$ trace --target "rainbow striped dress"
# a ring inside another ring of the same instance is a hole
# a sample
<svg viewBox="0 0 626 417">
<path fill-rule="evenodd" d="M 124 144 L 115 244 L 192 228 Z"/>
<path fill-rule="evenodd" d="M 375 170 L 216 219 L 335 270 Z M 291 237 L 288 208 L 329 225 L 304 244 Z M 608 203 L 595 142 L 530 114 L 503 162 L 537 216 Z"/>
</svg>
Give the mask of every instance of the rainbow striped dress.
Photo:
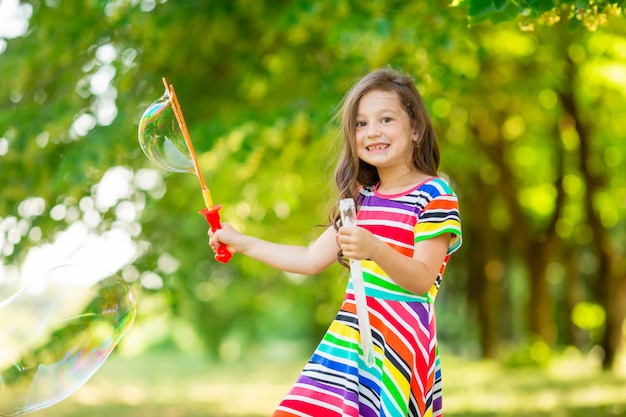
<svg viewBox="0 0 626 417">
<path fill-rule="evenodd" d="M 441 371 L 437 342 L 434 302 L 450 255 L 461 246 L 461 229 L 457 198 L 450 186 L 441 178 L 433 177 L 407 192 L 395 195 L 383 195 L 377 192 L 377 187 L 362 187 L 357 220 L 359 226 L 365 228 L 406 256 L 413 256 L 413 243 L 445 233 L 451 233 L 449 248 L 437 278 L 429 292 L 421 295 L 411 293 L 398 286 L 373 261 L 362 261 L 367 301 L 376 358 L 374 366 L 368 367 L 362 356 L 354 295 L 350 282 L 340 310 L 293 387 L 274 412 L 273 417 L 301 416 L 332 417 L 402 417 L 429 417 L 442 415 Z"/>
</svg>

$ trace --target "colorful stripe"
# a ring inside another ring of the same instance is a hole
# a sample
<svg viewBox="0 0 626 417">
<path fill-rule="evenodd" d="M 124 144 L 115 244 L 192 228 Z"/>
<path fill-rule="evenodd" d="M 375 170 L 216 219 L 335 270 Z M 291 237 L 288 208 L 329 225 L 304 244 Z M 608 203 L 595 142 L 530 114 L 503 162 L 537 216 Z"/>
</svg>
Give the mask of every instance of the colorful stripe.
<svg viewBox="0 0 626 417">
<path fill-rule="evenodd" d="M 376 359 L 374 367 L 369 367 L 363 362 L 353 289 L 349 282 L 342 307 L 292 389 L 275 411 L 274 417 L 300 416 L 349 417 L 427 417 L 439 417 L 442 413 L 441 369 L 438 352 L 434 303 L 449 256 L 461 246 L 461 229 L 457 198 L 447 183 L 440 178 L 432 178 L 406 193 L 392 196 L 380 195 L 375 188 L 362 188 L 357 224 L 369 230 L 399 252 L 412 257 L 415 243 L 446 233 L 451 233 L 449 249 L 436 281 L 426 294 L 414 294 L 397 285 L 373 261 L 362 261 L 368 306 Z"/>
</svg>

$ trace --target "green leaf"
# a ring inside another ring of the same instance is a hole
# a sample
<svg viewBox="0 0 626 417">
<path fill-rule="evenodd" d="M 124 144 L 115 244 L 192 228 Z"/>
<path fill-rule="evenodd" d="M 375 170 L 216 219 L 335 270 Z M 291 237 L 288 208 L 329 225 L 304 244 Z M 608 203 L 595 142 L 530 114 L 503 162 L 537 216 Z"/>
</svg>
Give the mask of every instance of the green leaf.
<svg viewBox="0 0 626 417">
<path fill-rule="evenodd" d="M 471 19 L 491 14 L 497 10 L 494 4 L 493 0 L 469 0 L 468 14 Z"/>
<path fill-rule="evenodd" d="M 522 9 L 518 6 L 512 3 L 507 2 L 504 8 L 500 10 L 492 15 L 491 20 L 495 23 L 506 22 L 515 19 L 520 13 Z"/>
<path fill-rule="evenodd" d="M 491 20 L 495 22 L 499 22 L 514 19 L 521 9 L 508 0 L 470 0 L 469 5 L 468 16 L 472 23 L 479 23 L 487 20 Z"/>
<path fill-rule="evenodd" d="M 540 14 L 551 10 L 556 7 L 553 0 L 530 0 L 527 2 L 527 6 Z"/>
</svg>

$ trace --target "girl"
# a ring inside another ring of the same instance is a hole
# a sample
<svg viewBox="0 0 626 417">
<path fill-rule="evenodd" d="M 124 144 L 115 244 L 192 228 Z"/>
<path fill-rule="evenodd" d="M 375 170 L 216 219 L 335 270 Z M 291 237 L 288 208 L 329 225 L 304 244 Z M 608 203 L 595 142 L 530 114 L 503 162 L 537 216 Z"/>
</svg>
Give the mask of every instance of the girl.
<svg viewBox="0 0 626 417">
<path fill-rule="evenodd" d="M 339 115 L 343 131 L 343 154 L 334 174 L 340 198 L 356 198 L 358 227 L 339 227 L 339 218 L 309 247 L 277 244 L 241 234 L 227 224 L 210 236 L 211 247 L 215 250 L 221 241 L 233 253 L 240 253 L 285 271 L 314 275 L 343 257 L 361 260 L 365 283 L 369 317 L 372 329 L 376 362 L 369 368 L 362 357 L 354 294 L 349 283 L 342 307 L 294 386 L 275 411 L 274 417 L 299 416 L 400 417 L 438 416 L 442 414 L 441 376 L 436 334 L 434 303 L 449 256 L 461 245 L 461 230 L 457 197 L 447 183 L 438 176 L 439 150 L 432 124 L 412 78 L 388 67 L 370 73 L 355 84 L 345 97 Z"/>
</svg>

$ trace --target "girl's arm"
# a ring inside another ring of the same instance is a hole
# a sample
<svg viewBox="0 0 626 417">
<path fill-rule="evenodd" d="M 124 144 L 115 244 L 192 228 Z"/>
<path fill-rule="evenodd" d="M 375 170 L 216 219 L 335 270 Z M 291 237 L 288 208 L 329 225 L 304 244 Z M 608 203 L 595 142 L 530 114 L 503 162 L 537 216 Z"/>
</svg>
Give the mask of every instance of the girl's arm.
<svg viewBox="0 0 626 417">
<path fill-rule="evenodd" d="M 332 264 L 336 259 L 339 249 L 336 239 L 336 230 L 331 226 L 308 247 L 291 245 L 278 244 L 242 234 L 227 223 L 222 223 L 222 228 L 213 233 L 209 232 L 211 248 L 216 251 L 219 243 L 224 243 L 232 254 L 239 253 L 286 272 L 313 275 L 318 273 Z"/>
<path fill-rule="evenodd" d="M 415 294 L 423 294 L 427 292 L 435 281 L 448 250 L 451 235 L 447 233 L 419 242 L 415 246 L 413 258 L 406 256 L 398 252 L 365 229 L 360 227 L 340 227 L 338 234 L 338 241 L 345 257 L 356 259 L 370 259 L 378 264 L 396 284 Z"/>
</svg>

